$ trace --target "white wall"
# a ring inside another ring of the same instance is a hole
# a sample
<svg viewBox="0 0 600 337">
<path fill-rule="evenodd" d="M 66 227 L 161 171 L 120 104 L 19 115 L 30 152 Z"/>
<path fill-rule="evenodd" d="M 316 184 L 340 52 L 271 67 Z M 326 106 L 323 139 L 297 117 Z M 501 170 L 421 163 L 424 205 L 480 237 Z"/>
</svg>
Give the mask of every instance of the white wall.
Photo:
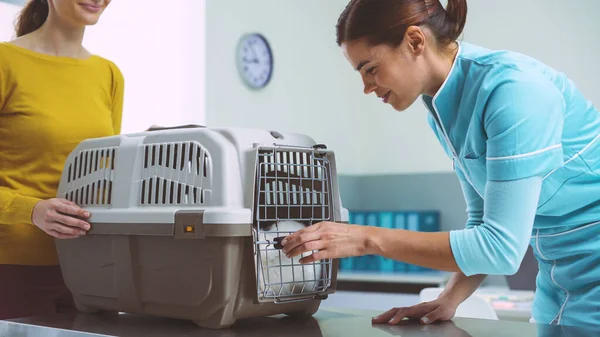
<svg viewBox="0 0 600 337">
<path fill-rule="evenodd" d="M 337 151 L 339 174 L 385 174 L 439 172 L 452 172 L 451 162 L 443 152 L 426 121 L 426 110 L 419 101 L 407 111 L 400 113 L 381 103 L 374 95 L 367 97 L 363 94 L 359 76 L 349 66 L 335 43 L 335 25 L 339 14 L 349 0 L 254 0 L 212 0 L 207 3 L 207 119 L 208 125 L 230 125 L 280 129 L 307 133 Z M 568 74 L 590 100 L 600 107 L 600 92 L 597 88 L 600 70 L 595 59 L 600 52 L 600 23 L 594 14 L 600 12 L 600 2 L 596 0 L 562 1 L 558 0 L 502 0 L 470 0 L 467 24 L 463 40 L 490 48 L 509 49 L 531 55 Z M 234 55 L 237 41 L 242 34 L 255 31 L 263 33 L 270 41 L 274 50 L 275 70 L 272 82 L 264 91 L 256 92 L 246 89 L 236 72 Z"/>
<path fill-rule="evenodd" d="M 154 124 L 168 126 L 192 123 L 197 124 L 204 124 L 205 92 L 205 51 L 204 0 L 179 0 L 175 1 L 145 0 L 142 5 L 137 1 L 119 0 L 112 1 L 97 25 L 87 30 L 84 44 L 92 52 L 114 61 L 124 74 L 126 84 L 122 133 L 142 131 Z"/>
<path fill-rule="evenodd" d="M 22 6 L 11 3 L 0 1 L 0 41 L 8 41 L 14 39 L 15 35 L 14 26 L 15 21 Z"/>
<path fill-rule="evenodd" d="M 207 121 L 209 126 L 241 126 L 307 133 L 320 143 L 324 143 L 339 153 L 338 167 L 341 172 L 361 173 L 361 156 L 367 149 L 364 143 L 365 125 L 370 117 L 367 112 L 363 113 L 359 108 L 367 99 L 362 95 L 356 95 L 361 89 L 360 79 L 346 62 L 335 42 L 335 25 L 337 17 L 345 5 L 345 1 L 334 0 L 252 0 L 208 0 L 207 6 Z M 271 82 L 265 89 L 257 92 L 249 89 L 244 85 L 236 69 L 235 52 L 239 38 L 245 33 L 260 32 L 269 40 L 273 51 L 275 68 Z"/>
<path fill-rule="evenodd" d="M 205 114 L 205 0 L 180 0 L 168 2 L 157 0 L 145 0 L 142 7 L 137 1 L 114 0 L 101 18 L 98 24 L 87 29 L 84 44 L 91 52 L 110 59 L 118 65 L 125 77 L 125 97 L 122 133 L 143 131 L 153 124 L 169 126 L 193 123 L 205 124 Z M 0 2 L 0 40 L 5 41 L 14 39 L 14 23 L 21 6 Z"/>
</svg>

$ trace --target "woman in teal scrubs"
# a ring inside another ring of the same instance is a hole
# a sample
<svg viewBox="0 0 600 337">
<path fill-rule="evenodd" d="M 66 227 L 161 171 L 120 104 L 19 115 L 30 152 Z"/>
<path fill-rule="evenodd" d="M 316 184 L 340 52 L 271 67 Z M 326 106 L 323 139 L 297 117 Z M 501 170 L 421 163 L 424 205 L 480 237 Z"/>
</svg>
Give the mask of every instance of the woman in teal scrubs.
<svg viewBox="0 0 600 337">
<path fill-rule="evenodd" d="M 374 323 L 397 323 L 405 317 L 419 319 L 424 323 L 452 318 L 458 305 L 473 293 L 487 275 L 510 275 L 517 271 L 529 244 L 533 247 L 539 266 L 532 319 L 541 323 L 572 325 L 600 325 L 600 226 L 600 113 L 565 75 L 529 57 L 509 51 L 494 51 L 457 40 L 466 22 L 467 5 L 465 0 L 449 0 L 445 9 L 438 0 L 352 0 L 341 15 L 337 27 L 337 41 L 348 61 L 363 79 L 365 94 L 374 94 L 398 111 L 404 111 L 420 97 L 428 111 L 428 120 L 443 149 L 451 157 L 467 203 L 468 220 L 464 229 L 447 232 L 426 233 L 325 222 L 318 223 L 288 237 L 283 243 L 286 255 L 295 256 L 314 250 L 319 251 L 303 259 L 304 263 L 322 259 L 375 254 L 424 267 L 455 272 L 438 300 L 406 308 L 394 308 L 373 319 Z"/>
</svg>

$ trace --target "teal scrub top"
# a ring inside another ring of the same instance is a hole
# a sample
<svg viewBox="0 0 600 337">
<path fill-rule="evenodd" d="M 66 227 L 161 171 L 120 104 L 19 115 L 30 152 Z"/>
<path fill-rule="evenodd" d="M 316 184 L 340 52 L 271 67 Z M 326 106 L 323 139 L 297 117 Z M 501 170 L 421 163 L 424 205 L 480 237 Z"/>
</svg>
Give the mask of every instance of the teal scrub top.
<svg viewBox="0 0 600 337">
<path fill-rule="evenodd" d="M 561 226 L 574 226 L 600 220 L 600 113 L 583 95 L 567 76 L 532 58 L 511 51 L 493 51 L 461 41 L 459 51 L 449 75 L 434 97 L 422 96 L 429 111 L 429 123 L 446 152 L 453 160 L 457 174 L 462 175 L 483 199 L 487 181 L 506 181 L 538 176 L 542 178 L 542 185 L 537 206 L 534 228 L 544 228 Z"/>
<path fill-rule="evenodd" d="M 452 158 L 467 204 L 468 220 L 465 229 L 450 231 L 450 245 L 458 266 L 465 275 L 484 274 L 508 275 L 517 272 L 528 245 L 532 246 L 539 265 L 532 316 L 539 323 L 600 326 L 600 313 L 597 309 L 600 298 L 600 246 L 600 113 L 582 94 L 567 76 L 534 59 L 514 52 L 489 50 L 467 43 L 459 43 L 459 51 L 449 74 L 435 96 L 422 96 L 429 111 L 429 123 L 445 151 Z"/>
</svg>

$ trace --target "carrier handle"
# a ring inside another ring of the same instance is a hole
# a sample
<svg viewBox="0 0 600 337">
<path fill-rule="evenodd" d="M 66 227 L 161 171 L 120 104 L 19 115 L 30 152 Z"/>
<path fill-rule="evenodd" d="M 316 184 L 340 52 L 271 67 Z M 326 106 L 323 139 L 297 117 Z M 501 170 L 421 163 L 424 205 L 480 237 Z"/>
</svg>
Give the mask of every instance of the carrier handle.
<svg viewBox="0 0 600 337">
<path fill-rule="evenodd" d="M 159 131 L 163 130 L 182 129 L 201 128 L 205 128 L 207 127 L 203 125 L 191 124 L 186 124 L 188 125 L 183 125 L 168 127 L 156 126 L 152 126 L 145 131 Z"/>
</svg>

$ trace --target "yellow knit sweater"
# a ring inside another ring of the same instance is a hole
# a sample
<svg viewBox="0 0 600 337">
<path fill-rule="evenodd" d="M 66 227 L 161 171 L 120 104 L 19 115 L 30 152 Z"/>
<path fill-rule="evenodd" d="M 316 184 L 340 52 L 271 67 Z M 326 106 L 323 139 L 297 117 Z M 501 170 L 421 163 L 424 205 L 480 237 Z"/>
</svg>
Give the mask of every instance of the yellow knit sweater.
<svg viewBox="0 0 600 337">
<path fill-rule="evenodd" d="M 120 134 L 124 89 L 124 79 L 117 66 L 104 58 L 93 56 L 87 59 L 78 59 L 41 54 L 7 43 L 0 43 L 0 264 L 33 265 L 57 265 L 58 261 L 53 238 L 32 224 L 32 210 L 37 201 L 56 197 L 57 190 L 64 164 L 68 155 L 80 141 L 90 138 Z"/>
</svg>

